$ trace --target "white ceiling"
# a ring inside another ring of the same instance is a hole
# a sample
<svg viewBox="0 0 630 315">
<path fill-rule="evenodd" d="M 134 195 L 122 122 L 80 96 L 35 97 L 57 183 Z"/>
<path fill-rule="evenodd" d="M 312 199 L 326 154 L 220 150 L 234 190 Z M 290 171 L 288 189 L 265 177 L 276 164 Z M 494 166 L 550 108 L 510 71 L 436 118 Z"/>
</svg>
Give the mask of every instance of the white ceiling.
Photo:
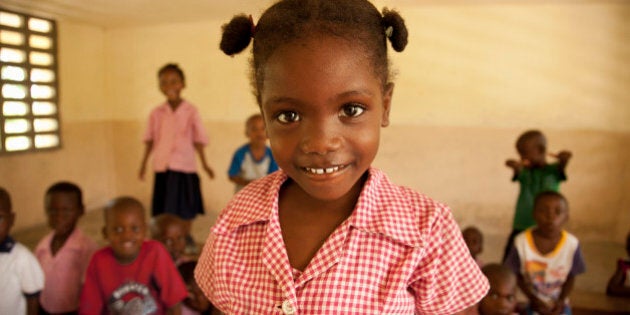
<svg viewBox="0 0 630 315">
<path fill-rule="evenodd" d="M 212 0 L 2 0 L 0 5 L 6 9 L 60 20 L 69 20 L 87 23 L 107 28 L 181 22 L 188 22 L 215 19 L 228 19 L 235 14 L 243 12 L 254 14 L 261 12 L 264 8 L 274 1 L 270 0 L 226 0 L 222 1 Z"/>
</svg>

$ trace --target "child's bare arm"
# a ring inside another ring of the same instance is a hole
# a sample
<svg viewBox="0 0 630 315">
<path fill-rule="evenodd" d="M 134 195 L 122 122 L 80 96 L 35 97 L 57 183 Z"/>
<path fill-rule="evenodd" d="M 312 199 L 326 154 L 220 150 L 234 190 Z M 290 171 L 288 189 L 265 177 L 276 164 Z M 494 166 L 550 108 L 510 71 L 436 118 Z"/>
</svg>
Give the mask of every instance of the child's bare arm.
<svg viewBox="0 0 630 315">
<path fill-rule="evenodd" d="M 559 165 L 562 170 L 564 170 L 572 156 L 572 154 L 571 152 L 567 150 L 563 150 L 556 154 L 552 154 L 552 156 L 558 159 Z"/>
<path fill-rule="evenodd" d="M 142 160 L 141 161 L 141 165 L 139 171 L 138 176 L 140 180 L 144 180 L 144 178 L 146 171 L 146 164 L 149 156 L 152 150 L 153 145 L 153 141 L 147 141 L 145 144 L 145 149 Z"/>
<path fill-rule="evenodd" d="M 236 184 L 244 186 L 250 183 L 252 181 L 247 180 L 242 177 L 238 175 L 234 176 L 230 176 L 229 180 Z"/>
<path fill-rule="evenodd" d="M 181 303 L 178 303 L 173 306 L 167 309 L 167 315 L 181 315 Z"/>
<path fill-rule="evenodd" d="M 35 315 L 39 314 L 39 295 L 36 295 L 32 296 L 28 296 L 26 297 L 27 307 L 27 315 Z"/>
<path fill-rule="evenodd" d="M 561 292 L 553 307 L 553 314 L 561 314 L 565 306 L 565 303 L 566 299 L 570 294 L 573 288 L 575 280 L 575 276 L 573 275 L 568 275 L 562 287 Z"/>
<path fill-rule="evenodd" d="M 552 309 L 545 303 L 537 297 L 533 288 L 530 281 L 523 276 L 520 272 L 517 276 L 517 285 L 526 296 L 530 302 L 532 309 L 543 315 L 551 315 Z"/>
<path fill-rule="evenodd" d="M 625 275 L 622 269 L 618 266 L 615 272 L 610 279 L 607 286 L 606 294 L 610 296 L 630 297 L 630 287 L 625 287 L 623 284 Z"/>
<path fill-rule="evenodd" d="M 523 168 L 523 166 L 521 162 L 513 159 L 508 159 L 507 161 L 506 159 L 505 165 L 510 168 L 513 169 L 514 175 L 513 174 L 513 179 L 517 178 Z"/>
<path fill-rule="evenodd" d="M 212 180 L 214 177 L 214 172 L 210 166 L 208 164 L 205 157 L 204 148 L 203 144 L 197 143 L 194 144 L 194 145 L 197 152 L 201 161 L 204 170 Z"/>
</svg>

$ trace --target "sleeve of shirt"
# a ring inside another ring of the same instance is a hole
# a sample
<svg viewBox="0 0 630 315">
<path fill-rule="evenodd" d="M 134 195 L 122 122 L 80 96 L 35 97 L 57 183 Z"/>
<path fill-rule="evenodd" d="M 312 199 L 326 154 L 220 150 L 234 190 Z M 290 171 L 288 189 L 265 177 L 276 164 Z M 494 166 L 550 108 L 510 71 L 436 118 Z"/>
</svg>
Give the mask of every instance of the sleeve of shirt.
<svg viewBox="0 0 630 315">
<path fill-rule="evenodd" d="M 463 240 L 460 229 L 452 217 L 450 210 L 443 208 L 432 225 L 427 239 L 425 256 L 412 276 L 412 282 L 410 286 L 416 297 L 416 314 L 452 314 L 463 310 L 477 303 L 488 291 L 489 285 L 487 280 L 470 254 Z"/>
<path fill-rule="evenodd" d="M 24 258 L 22 263 L 17 264 L 18 269 L 17 271 L 19 274 L 21 283 L 20 283 L 22 291 L 25 295 L 31 295 L 35 294 L 39 292 L 43 289 L 44 283 L 44 276 L 43 271 L 36 258 L 28 249 L 24 248 Z"/>
<path fill-rule="evenodd" d="M 192 114 L 193 134 L 193 143 L 198 144 L 207 145 L 209 141 L 207 134 L 202 122 L 201 117 L 197 109 L 195 108 Z"/>
<path fill-rule="evenodd" d="M 234 154 L 228 171 L 228 174 L 230 177 L 239 175 L 241 171 L 241 166 L 244 158 L 245 152 L 241 146 Z"/>
<path fill-rule="evenodd" d="M 570 270 L 569 274 L 573 276 L 583 273 L 586 271 L 586 267 L 584 259 L 582 254 L 580 245 L 578 245 L 574 254 L 571 270 Z"/>
<path fill-rule="evenodd" d="M 92 257 L 88 266 L 85 276 L 85 281 L 81 291 L 79 309 L 79 314 L 83 315 L 96 314 L 101 314 L 105 306 L 105 301 L 104 301 L 99 287 L 97 257 Z M 102 271 L 106 273 L 106 270 Z"/>
<path fill-rule="evenodd" d="M 520 274 L 521 272 L 521 265 L 520 258 L 516 249 L 514 246 L 512 246 L 503 264 L 509 268 L 516 274 Z"/>
<path fill-rule="evenodd" d="M 187 297 L 188 292 L 179 272 L 178 272 L 172 259 L 165 248 L 161 244 L 157 244 L 156 248 L 155 271 L 154 273 L 156 281 L 160 288 L 159 292 L 162 303 L 168 308 L 169 308 L 183 301 Z"/>
<path fill-rule="evenodd" d="M 268 146 L 266 150 L 270 158 L 270 163 L 269 168 L 267 174 L 270 174 L 278 170 L 278 166 L 273 156 L 271 149 Z"/>
</svg>

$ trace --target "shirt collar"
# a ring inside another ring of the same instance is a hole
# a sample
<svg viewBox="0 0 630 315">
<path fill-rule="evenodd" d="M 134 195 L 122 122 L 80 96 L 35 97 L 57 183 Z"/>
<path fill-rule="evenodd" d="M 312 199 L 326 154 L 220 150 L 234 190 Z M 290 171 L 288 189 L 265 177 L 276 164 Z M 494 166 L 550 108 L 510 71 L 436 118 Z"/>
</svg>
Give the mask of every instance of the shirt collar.
<svg viewBox="0 0 630 315">
<path fill-rule="evenodd" d="M 11 252 L 15 244 L 15 242 L 11 236 L 7 236 L 3 242 L 1 243 L 0 244 L 0 252 L 7 253 Z"/>
<path fill-rule="evenodd" d="M 184 99 L 183 98 L 180 104 L 177 109 L 177 112 L 180 112 L 181 109 L 187 109 L 190 104 Z M 169 112 L 173 112 L 173 111 L 168 102 L 169 101 L 165 101 L 161 106 L 162 110 L 165 110 Z"/>
<path fill-rule="evenodd" d="M 374 168 L 370 168 L 368 178 L 359 197 L 355 209 L 349 219 L 350 226 L 366 232 L 381 234 L 406 245 L 414 247 L 423 246 L 422 221 L 427 219 L 420 217 L 423 212 L 417 210 L 426 205 L 423 198 L 431 200 L 404 187 L 400 187 L 392 184 L 383 172 Z M 213 232 L 217 234 L 228 234 L 239 227 L 261 222 L 267 222 L 278 213 L 278 198 L 281 185 L 287 180 L 288 176 L 283 171 L 279 170 L 261 180 L 249 185 L 238 193 L 226 207 L 213 228 Z"/>
</svg>

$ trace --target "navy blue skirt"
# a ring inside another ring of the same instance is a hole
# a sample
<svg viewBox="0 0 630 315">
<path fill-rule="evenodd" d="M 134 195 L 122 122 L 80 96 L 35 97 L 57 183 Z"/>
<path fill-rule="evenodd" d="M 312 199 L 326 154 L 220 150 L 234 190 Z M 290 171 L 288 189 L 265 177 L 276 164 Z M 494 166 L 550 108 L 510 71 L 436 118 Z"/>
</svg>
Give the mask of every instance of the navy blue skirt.
<svg viewBox="0 0 630 315">
<path fill-rule="evenodd" d="M 197 214 L 205 214 L 200 187 L 200 181 L 197 173 L 186 173 L 168 170 L 165 172 L 156 172 L 155 177 L 152 204 L 152 217 L 164 213 L 169 213 L 174 214 L 185 220 L 191 220 L 195 218 Z"/>
</svg>

